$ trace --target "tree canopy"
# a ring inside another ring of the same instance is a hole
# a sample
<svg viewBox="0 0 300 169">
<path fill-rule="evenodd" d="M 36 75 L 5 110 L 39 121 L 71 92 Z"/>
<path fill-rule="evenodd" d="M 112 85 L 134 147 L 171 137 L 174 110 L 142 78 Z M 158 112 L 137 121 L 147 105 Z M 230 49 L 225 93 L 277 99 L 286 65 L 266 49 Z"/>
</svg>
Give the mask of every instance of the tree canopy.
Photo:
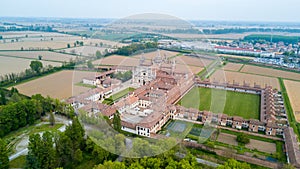
<svg viewBox="0 0 300 169">
<path fill-rule="evenodd" d="M 40 72 L 43 67 L 43 66 L 42 62 L 38 61 L 31 61 L 30 65 L 31 69 L 37 73 L 41 73 Z"/>
<path fill-rule="evenodd" d="M 9 162 L 8 153 L 5 142 L 0 138 L 0 169 L 8 169 L 9 167 Z"/>
</svg>

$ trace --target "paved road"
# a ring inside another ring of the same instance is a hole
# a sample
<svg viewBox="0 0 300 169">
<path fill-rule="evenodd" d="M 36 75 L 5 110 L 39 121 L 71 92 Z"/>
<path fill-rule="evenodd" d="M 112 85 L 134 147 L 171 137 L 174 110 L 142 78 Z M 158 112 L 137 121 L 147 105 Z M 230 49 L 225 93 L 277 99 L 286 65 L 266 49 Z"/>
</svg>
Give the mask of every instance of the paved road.
<svg viewBox="0 0 300 169">
<path fill-rule="evenodd" d="M 16 153 L 15 153 L 10 156 L 9 155 L 9 160 L 11 161 L 23 155 L 27 155 L 28 151 L 28 150 L 27 146 L 28 148 L 29 138 L 26 134 L 22 136 L 22 140 L 16 145 Z M 71 123 L 71 121 L 65 117 L 59 115 L 55 115 L 55 119 L 57 123 L 58 122 L 65 124 L 57 130 L 64 132 L 66 128 L 66 124 L 67 125 Z M 35 126 L 39 126 L 43 124 L 47 124 L 50 122 L 43 122 L 38 124 Z M 42 135 L 44 133 L 42 132 L 38 134 Z"/>
<path fill-rule="evenodd" d="M 11 161 L 19 157 L 19 156 L 26 155 L 27 155 L 28 151 L 28 148 L 26 148 L 10 156 L 9 157 L 9 161 Z"/>
</svg>

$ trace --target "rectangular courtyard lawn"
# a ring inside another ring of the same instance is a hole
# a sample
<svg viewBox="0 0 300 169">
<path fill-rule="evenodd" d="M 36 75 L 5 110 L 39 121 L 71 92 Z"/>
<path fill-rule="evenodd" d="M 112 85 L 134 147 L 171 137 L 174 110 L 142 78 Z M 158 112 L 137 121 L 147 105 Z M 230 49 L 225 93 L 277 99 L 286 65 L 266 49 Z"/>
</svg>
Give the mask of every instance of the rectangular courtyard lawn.
<svg viewBox="0 0 300 169">
<path fill-rule="evenodd" d="M 195 108 L 201 110 L 205 110 L 210 111 L 216 113 L 222 113 L 226 114 L 230 116 L 239 116 L 245 119 L 259 119 L 260 107 L 260 95 L 251 94 L 236 92 L 217 89 L 204 88 L 198 87 L 194 87 L 180 100 L 179 104 L 187 108 Z"/>
</svg>

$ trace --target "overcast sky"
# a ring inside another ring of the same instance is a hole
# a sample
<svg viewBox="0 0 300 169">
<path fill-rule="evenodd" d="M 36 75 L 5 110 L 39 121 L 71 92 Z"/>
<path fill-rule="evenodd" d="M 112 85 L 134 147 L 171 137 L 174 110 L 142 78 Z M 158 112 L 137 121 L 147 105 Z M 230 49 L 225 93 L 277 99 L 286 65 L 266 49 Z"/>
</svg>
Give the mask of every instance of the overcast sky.
<svg viewBox="0 0 300 169">
<path fill-rule="evenodd" d="M 159 13 L 172 15 L 183 19 L 204 20 L 215 20 L 238 21 L 273 21 L 296 22 L 300 22 L 299 12 L 300 8 L 300 0 L 1 0 L 1 5 L 0 16 L 42 17 L 61 17 L 84 18 L 121 18 L 135 14 L 148 13 Z"/>
</svg>

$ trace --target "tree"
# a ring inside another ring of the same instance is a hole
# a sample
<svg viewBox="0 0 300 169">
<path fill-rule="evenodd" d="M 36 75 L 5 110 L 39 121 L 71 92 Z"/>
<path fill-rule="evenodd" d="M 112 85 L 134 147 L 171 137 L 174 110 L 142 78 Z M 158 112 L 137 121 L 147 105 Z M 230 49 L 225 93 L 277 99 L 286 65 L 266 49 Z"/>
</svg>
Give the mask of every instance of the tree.
<svg viewBox="0 0 300 169">
<path fill-rule="evenodd" d="M 9 167 L 9 162 L 8 153 L 6 145 L 6 144 L 0 137 L 0 169 L 8 169 Z"/>
<path fill-rule="evenodd" d="M 26 168 L 30 169 L 33 168 L 33 169 L 38 168 L 52 169 L 56 166 L 54 166 L 55 158 L 55 152 L 53 146 L 53 135 L 49 132 L 48 131 L 43 134 L 42 139 L 40 135 L 41 134 L 36 134 L 32 135 L 29 137 L 28 154 L 26 160 Z"/>
<path fill-rule="evenodd" d="M 6 105 L 6 98 L 5 94 L 3 90 L 1 90 L 0 95 L 0 105 Z"/>
<path fill-rule="evenodd" d="M 43 67 L 43 66 L 42 62 L 38 61 L 31 61 L 30 68 L 31 66 L 31 69 L 37 73 L 41 73 L 40 72 Z"/>
<path fill-rule="evenodd" d="M 244 133 L 240 133 L 237 137 L 237 142 L 244 144 L 248 144 L 250 141 L 249 137 L 247 137 L 249 136 Z"/>
<path fill-rule="evenodd" d="M 117 162 L 107 161 L 105 162 L 103 163 L 105 164 L 101 164 L 99 165 L 94 167 L 94 169 L 125 169 L 126 167 L 124 163 L 116 161 Z"/>
<path fill-rule="evenodd" d="M 113 122 L 113 128 L 117 131 L 121 131 L 121 126 L 122 128 L 121 124 L 121 120 L 119 111 L 117 110 L 115 114 L 114 113 Z"/>
<path fill-rule="evenodd" d="M 50 112 L 49 119 L 50 125 L 53 126 L 55 125 L 55 120 L 54 113 L 52 112 Z"/>
<path fill-rule="evenodd" d="M 10 99 L 12 102 L 18 102 L 22 100 L 22 99 L 18 93 L 13 93 Z"/>
<path fill-rule="evenodd" d="M 75 163 L 80 164 L 78 163 L 82 162 L 83 159 L 82 152 L 80 149 L 78 149 L 75 151 L 74 158 Z"/>
<path fill-rule="evenodd" d="M 97 59 L 100 59 L 102 56 L 101 52 L 98 50 L 97 49 L 96 54 Z"/>
<path fill-rule="evenodd" d="M 225 164 L 218 167 L 216 168 L 219 169 L 251 169 L 250 165 L 246 163 L 241 163 L 233 159 L 229 159 L 226 163 L 225 161 Z"/>
<path fill-rule="evenodd" d="M 93 63 L 91 63 L 93 62 L 89 60 L 87 63 L 87 65 L 89 69 L 93 69 L 94 67 Z"/>
<path fill-rule="evenodd" d="M 42 56 L 40 54 L 38 57 L 38 60 L 42 60 Z"/>
<path fill-rule="evenodd" d="M 67 48 L 70 48 L 72 46 L 69 44 L 67 44 Z"/>
</svg>

